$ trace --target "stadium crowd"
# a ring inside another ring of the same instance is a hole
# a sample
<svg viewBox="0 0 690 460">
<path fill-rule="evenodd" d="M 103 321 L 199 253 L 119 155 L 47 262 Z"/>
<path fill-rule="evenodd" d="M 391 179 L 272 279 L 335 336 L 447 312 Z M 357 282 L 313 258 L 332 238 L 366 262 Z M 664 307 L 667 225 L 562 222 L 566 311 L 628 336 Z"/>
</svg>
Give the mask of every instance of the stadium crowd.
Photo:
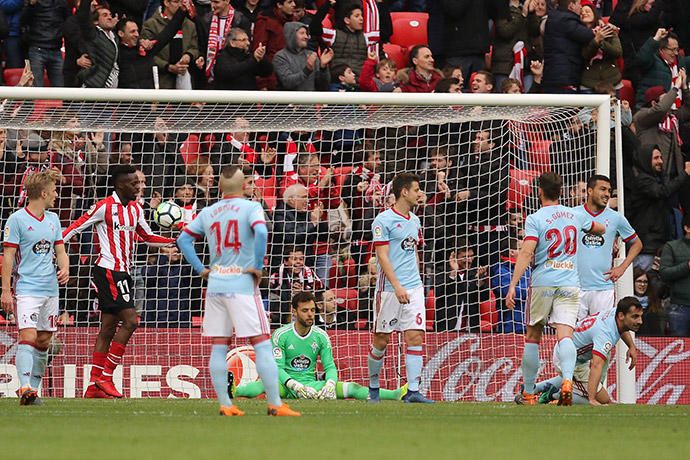
<svg viewBox="0 0 690 460">
<path fill-rule="evenodd" d="M 336 0 L 165 0 L 133 1 L 1 0 L 0 29 L 4 54 L 4 84 L 25 86 L 247 90 L 607 94 L 622 101 L 625 196 L 625 214 L 645 245 L 635 262 L 635 294 L 647 309 L 642 334 L 690 336 L 690 219 L 682 213 L 690 208 L 690 115 L 685 53 L 690 51 L 690 4 L 684 0 Z M 216 180 L 221 165 L 240 164 L 246 171 L 245 197 L 263 203 L 270 225 L 270 275 L 263 286 L 273 327 L 289 321 L 291 294 L 312 289 L 319 299 L 317 325 L 365 330 L 370 322 L 377 276 L 371 246 L 371 224 L 376 214 L 391 204 L 387 185 L 397 171 L 417 171 L 426 197 L 416 209 L 425 229 L 424 266 L 428 330 L 523 333 L 529 271 L 519 285 L 515 311 L 502 305 L 514 266 L 528 205 L 510 194 L 511 183 L 553 167 L 567 180 L 566 205 L 581 205 L 587 196 L 586 177 L 574 173 L 576 162 L 594 158 L 596 113 L 573 113 L 544 133 L 508 121 L 493 121 L 391 129 L 260 133 L 245 118 L 234 119 L 232 133 L 171 133 L 164 112 L 155 115 L 153 134 L 84 132 L 80 128 L 81 108 L 63 108 L 52 122 L 63 131 L 0 129 L 1 222 L 25 202 L 23 183 L 34 172 L 52 168 L 62 172 L 57 209 L 64 228 L 109 192 L 108 171 L 116 164 L 132 164 L 140 168 L 140 199 L 150 213 L 164 200 L 174 199 L 184 210 L 184 223 L 217 197 Z M 163 248 L 154 252 L 141 245 L 133 273 L 137 306 L 144 326 L 189 327 L 201 312 L 202 285 L 175 249 Z M 66 323 L 83 324 L 94 320 L 88 274 L 96 253 L 92 234 L 88 232 L 68 246 L 73 274 L 63 292 Z M 51 117 L 50 109 L 36 103 L 35 117 Z M 594 164 L 584 164 L 578 169 L 594 172 Z M 615 191 L 609 206 L 616 208 Z"/>
</svg>

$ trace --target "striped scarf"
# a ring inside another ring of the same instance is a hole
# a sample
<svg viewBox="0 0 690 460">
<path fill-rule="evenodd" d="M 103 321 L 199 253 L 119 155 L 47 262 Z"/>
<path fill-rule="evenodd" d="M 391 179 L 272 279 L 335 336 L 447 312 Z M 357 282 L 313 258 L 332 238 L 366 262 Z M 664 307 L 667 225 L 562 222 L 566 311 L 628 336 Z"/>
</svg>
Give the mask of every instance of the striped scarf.
<svg viewBox="0 0 690 460">
<path fill-rule="evenodd" d="M 677 118 L 674 114 L 669 112 L 662 122 L 658 126 L 658 130 L 663 133 L 673 134 L 676 140 L 678 146 L 682 146 L 683 142 L 679 132 L 679 122 Z"/>
<path fill-rule="evenodd" d="M 662 60 L 667 64 L 671 73 L 672 81 L 672 86 L 675 85 L 679 76 L 678 59 L 676 58 L 672 64 L 668 64 L 668 62 L 662 56 Z M 682 104 L 682 89 L 677 91 L 677 96 L 672 107 L 672 110 L 678 110 Z"/>
<path fill-rule="evenodd" d="M 513 67 L 510 72 L 509 77 L 520 81 L 521 87 L 524 88 L 524 72 L 526 65 L 527 55 L 527 51 L 525 45 L 523 41 L 517 41 L 513 47 L 514 63 Z"/>
<path fill-rule="evenodd" d="M 221 34 L 220 27 L 221 18 L 217 15 L 213 15 L 211 21 L 209 33 L 205 74 L 209 82 L 213 82 L 213 70 L 216 60 L 217 54 L 225 45 L 225 39 L 231 27 L 233 21 L 235 10 L 230 6 L 225 20 L 224 29 Z"/>
</svg>

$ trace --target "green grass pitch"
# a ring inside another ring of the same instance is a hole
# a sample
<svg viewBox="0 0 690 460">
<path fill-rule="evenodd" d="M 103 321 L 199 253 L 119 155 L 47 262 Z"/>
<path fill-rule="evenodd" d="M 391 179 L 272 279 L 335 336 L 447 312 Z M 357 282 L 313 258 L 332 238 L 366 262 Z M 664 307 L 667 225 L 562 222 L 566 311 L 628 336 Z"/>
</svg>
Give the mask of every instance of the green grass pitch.
<svg viewBox="0 0 690 460">
<path fill-rule="evenodd" d="M 529 407 L 495 403 L 439 403 L 432 405 L 411 405 L 395 402 L 383 402 L 377 405 L 356 401 L 296 401 L 290 406 L 303 412 L 301 418 L 272 418 L 265 416 L 265 401 L 236 401 L 248 416 L 232 418 L 217 416 L 217 403 L 209 400 L 155 400 L 136 399 L 111 401 L 46 399 L 42 407 L 20 407 L 16 399 L 0 399 L 0 456 L 3 460 L 56 459 L 142 459 L 187 460 L 247 458 L 256 459 L 356 459 L 360 458 L 391 459 L 540 459 L 644 459 L 661 460 L 690 458 L 690 406 L 649 406 L 569 407 L 545 406 Z"/>
</svg>

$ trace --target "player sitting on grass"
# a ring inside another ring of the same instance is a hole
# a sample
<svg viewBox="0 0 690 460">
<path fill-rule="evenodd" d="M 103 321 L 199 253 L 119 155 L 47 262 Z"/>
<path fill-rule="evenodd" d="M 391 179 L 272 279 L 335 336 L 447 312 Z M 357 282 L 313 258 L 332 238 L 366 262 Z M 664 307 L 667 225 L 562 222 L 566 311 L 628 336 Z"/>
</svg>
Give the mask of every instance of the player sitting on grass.
<svg viewBox="0 0 690 460">
<path fill-rule="evenodd" d="M 573 336 L 573 341 L 577 348 L 577 363 L 574 371 L 573 386 L 573 403 L 580 404 L 602 405 L 610 403 L 611 399 L 603 383 L 606 376 L 611 352 L 623 333 L 629 331 L 637 332 L 643 323 L 643 308 L 636 297 L 625 297 L 618 302 L 617 308 L 596 313 L 585 318 L 580 322 Z M 559 392 L 563 378 L 559 375 L 553 378 L 536 384 L 536 390 L 541 393 L 539 403 L 545 404 L 560 398 Z M 634 348 L 630 348 L 627 353 L 630 369 L 634 368 L 636 362 Z M 560 374 L 560 364 L 557 359 L 558 354 L 554 354 L 554 365 Z"/>
<path fill-rule="evenodd" d="M 20 398 L 20 405 L 41 405 L 38 392 L 48 359 L 48 349 L 52 335 L 57 329 L 59 310 L 58 284 L 66 284 L 69 279 L 69 259 L 62 239 L 60 222 L 57 214 L 46 209 L 54 206 L 57 197 L 56 182 L 60 176 L 54 169 L 28 176 L 24 185 L 29 202 L 26 207 L 15 212 L 8 218 L 4 233 L 4 256 L 2 264 L 2 308 L 10 314 L 15 310 L 11 279 L 16 260 L 15 286 L 16 302 L 16 315 L 19 334 L 16 355 L 16 367 L 20 383 L 17 393 Z"/>
<path fill-rule="evenodd" d="M 314 324 L 316 303 L 313 293 L 302 291 L 293 296 L 291 303 L 294 323 L 286 325 L 276 330 L 273 335 L 273 354 L 279 366 L 280 397 L 306 399 L 343 399 L 350 398 L 366 400 L 368 396 L 368 388 L 355 383 L 338 381 L 338 372 L 332 354 L 331 342 L 326 332 Z M 243 397 L 254 398 L 264 393 L 264 386 L 262 380 L 234 387 L 234 375 L 229 372 L 229 386 L 233 397 Z M 380 390 L 380 399 L 399 400 L 406 391 L 406 387 L 395 390 Z M 316 381 L 315 370 L 319 356 L 326 375 L 326 381 Z"/>
</svg>

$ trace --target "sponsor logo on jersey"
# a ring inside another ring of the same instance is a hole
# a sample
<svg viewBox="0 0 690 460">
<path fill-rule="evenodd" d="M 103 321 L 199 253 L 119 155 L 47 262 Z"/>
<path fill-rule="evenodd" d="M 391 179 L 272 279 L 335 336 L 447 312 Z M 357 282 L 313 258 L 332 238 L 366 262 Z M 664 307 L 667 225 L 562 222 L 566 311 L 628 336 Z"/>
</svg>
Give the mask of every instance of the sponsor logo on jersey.
<svg viewBox="0 0 690 460">
<path fill-rule="evenodd" d="M 27 229 L 27 231 L 34 231 L 34 230 L 33 226 L 29 226 Z"/>
<path fill-rule="evenodd" d="M 588 247 L 599 247 L 603 246 L 605 241 L 603 235 L 584 234 L 582 240 L 583 244 Z"/>
<path fill-rule="evenodd" d="M 303 354 L 294 358 L 290 361 L 290 365 L 293 369 L 298 370 L 306 370 L 310 367 L 311 363 L 311 359 Z"/>
<path fill-rule="evenodd" d="M 283 355 L 282 350 L 278 347 L 274 347 L 273 350 L 273 355 L 274 359 L 282 359 Z"/>
<path fill-rule="evenodd" d="M 113 227 L 115 232 L 116 231 L 135 231 L 137 227 L 130 225 L 124 225 L 117 222 L 115 222 Z M 113 212 L 113 217 L 117 217 L 116 216 Z"/>
<path fill-rule="evenodd" d="M 97 206 L 95 204 L 91 206 L 87 212 L 87 215 L 92 215 L 95 211 Z"/>
<path fill-rule="evenodd" d="M 6 225 L 4 229 L 4 241 L 6 241 L 9 239 L 11 232 L 10 226 L 8 225 Z"/>
<path fill-rule="evenodd" d="M 401 248 L 405 251 L 414 251 L 417 245 L 417 242 L 413 237 L 409 236 L 408 237 L 404 239 L 401 243 Z"/>
<path fill-rule="evenodd" d="M 32 322 L 36 322 L 38 319 L 38 314 L 34 312 L 30 315 L 30 319 Z"/>
<path fill-rule="evenodd" d="M 381 226 L 378 226 L 378 225 L 374 227 L 374 236 L 375 238 L 379 238 L 382 237 L 382 230 Z"/>
<path fill-rule="evenodd" d="M 563 261 L 547 260 L 545 264 L 544 263 L 545 267 L 550 269 L 557 270 L 574 270 L 575 266 L 574 262 L 570 261 Z"/>
<path fill-rule="evenodd" d="M 611 351 L 612 347 L 612 344 L 609 342 L 608 342 L 604 345 L 604 349 L 607 354 Z"/>
<path fill-rule="evenodd" d="M 289 350 L 294 350 L 294 348 L 293 344 L 291 344 L 286 348 Z"/>
<path fill-rule="evenodd" d="M 390 323 L 389 323 L 391 327 L 395 326 L 397 324 L 398 320 L 397 318 L 394 318 L 390 320 Z"/>
<path fill-rule="evenodd" d="M 236 265 L 226 266 L 222 266 L 217 264 L 212 266 L 211 271 L 214 273 L 221 275 L 241 275 L 243 271 L 242 268 Z"/>
<path fill-rule="evenodd" d="M 39 255 L 44 255 L 49 253 L 51 248 L 51 244 L 48 240 L 43 239 L 34 244 L 33 248 L 32 249 L 33 253 Z"/>
</svg>

